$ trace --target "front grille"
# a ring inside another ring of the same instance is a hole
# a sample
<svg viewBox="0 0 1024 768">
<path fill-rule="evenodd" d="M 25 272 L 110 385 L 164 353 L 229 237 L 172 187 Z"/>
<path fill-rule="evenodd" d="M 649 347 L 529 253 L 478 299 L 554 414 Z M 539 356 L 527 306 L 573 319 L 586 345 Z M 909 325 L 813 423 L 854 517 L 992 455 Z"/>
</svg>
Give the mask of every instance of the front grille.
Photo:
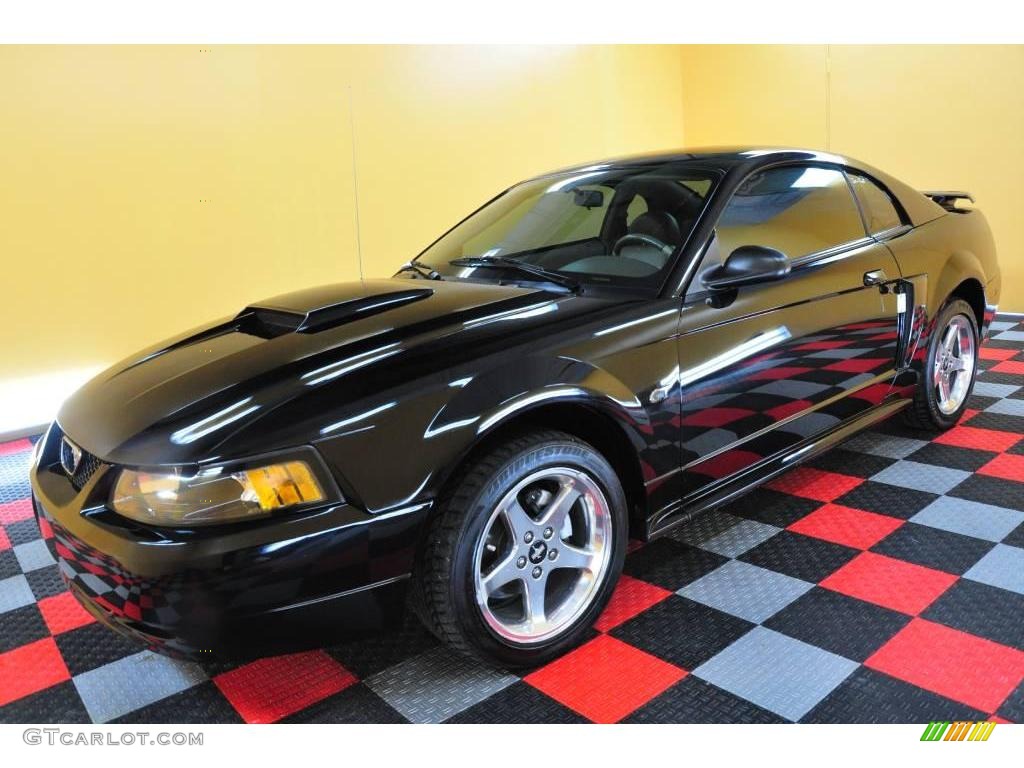
<svg viewBox="0 0 1024 768">
<path fill-rule="evenodd" d="M 102 465 L 101 461 L 96 457 L 83 449 L 74 473 L 68 473 L 66 467 L 74 465 L 71 449 L 64 440 L 64 434 L 57 428 L 54 439 L 58 441 L 60 465 L 76 490 L 81 490 L 84 486 Z"/>
</svg>

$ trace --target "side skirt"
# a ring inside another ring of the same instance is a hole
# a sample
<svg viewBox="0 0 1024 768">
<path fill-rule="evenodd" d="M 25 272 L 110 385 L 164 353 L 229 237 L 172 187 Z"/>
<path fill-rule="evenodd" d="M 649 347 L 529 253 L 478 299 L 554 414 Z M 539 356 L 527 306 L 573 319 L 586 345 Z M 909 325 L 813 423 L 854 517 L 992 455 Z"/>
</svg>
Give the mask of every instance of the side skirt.
<svg viewBox="0 0 1024 768">
<path fill-rule="evenodd" d="M 787 450 L 768 457 L 735 475 L 723 478 L 686 497 L 648 519 L 644 538 L 648 540 L 656 538 L 685 523 L 704 511 L 726 504 L 756 488 L 766 482 L 811 458 L 827 451 L 870 426 L 895 414 L 910 404 L 910 400 L 901 398 L 882 403 L 834 427 L 830 430 L 801 442 Z"/>
</svg>

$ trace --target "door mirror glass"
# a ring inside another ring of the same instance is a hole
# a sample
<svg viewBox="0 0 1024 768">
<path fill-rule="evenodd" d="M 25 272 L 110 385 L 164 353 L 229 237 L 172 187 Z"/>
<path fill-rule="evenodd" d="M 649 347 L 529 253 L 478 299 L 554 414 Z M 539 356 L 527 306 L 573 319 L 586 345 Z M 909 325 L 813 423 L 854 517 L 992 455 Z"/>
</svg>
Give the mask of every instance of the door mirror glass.
<svg viewBox="0 0 1024 768">
<path fill-rule="evenodd" d="M 722 264 L 706 272 L 700 277 L 705 288 L 712 291 L 730 290 L 742 286 L 780 280 L 790 273 L 790 261 L 784 253 L 768 247 L 753 245 L 745 245 L 735 249 Z"/>
</svg>

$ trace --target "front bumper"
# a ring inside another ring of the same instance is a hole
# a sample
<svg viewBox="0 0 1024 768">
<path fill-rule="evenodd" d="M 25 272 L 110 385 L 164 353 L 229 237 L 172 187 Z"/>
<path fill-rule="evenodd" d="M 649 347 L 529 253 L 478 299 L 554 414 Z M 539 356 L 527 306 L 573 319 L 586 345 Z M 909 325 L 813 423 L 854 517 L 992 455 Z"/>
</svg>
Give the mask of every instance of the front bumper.
<svg viewBox="0 0 1024 768">
<path fill-rule="evenodd" d="M 241 658 L 323 645 L 362 632 L 382 628 L 400 619 L 419 530 L 429 507 L 422 505 L 374 516 L 346 504 L 254 522 L 183 531 L 145 526 L 115 515 L 104 504 L 117 471 L 103 465 L 79 491 L 55 461 L 53 446 L 42 445 L 31 471 L 33 505 L 43 534 L 72 592 L 93 615 L 112 628 L 162 653 L 195 658 Z"/>
</svg>

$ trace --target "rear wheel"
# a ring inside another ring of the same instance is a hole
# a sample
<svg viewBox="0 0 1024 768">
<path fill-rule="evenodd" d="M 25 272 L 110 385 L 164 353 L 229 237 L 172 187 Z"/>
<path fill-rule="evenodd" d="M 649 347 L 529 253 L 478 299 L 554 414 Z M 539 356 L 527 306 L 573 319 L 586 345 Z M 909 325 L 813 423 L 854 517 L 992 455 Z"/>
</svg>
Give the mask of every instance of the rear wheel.
<svg viewBox="0 0 1024 768">
<path fill-rule="evenodd" d="M 595 449 L 570 435 L 557 432 L 534 432 L 507 442 L 473 464 L 453 492 L 441 501 L 439 513 L 431 525 L 417 572 L 417 608 L 427 627 L 455 649 L 497 664 L 514 667 L 540 664 L 579 643 L 609 598 L 623 563 L 626 537 L 626 504 L 621 485 L 610 465 Z"/>
<path fill-rule="evenodd" d="M 964 300 L 956 299 L 946 305 L 939 315 L 930 342 L 923 377 L 916 393 L 912 407 L 905 411 L 910 424 L 921 429 L 944 430 L 955 425 L 963 413 L 972 390 L 977 370 L 979 339 L 977 324 L 972 308 Z"/>
</svg>

